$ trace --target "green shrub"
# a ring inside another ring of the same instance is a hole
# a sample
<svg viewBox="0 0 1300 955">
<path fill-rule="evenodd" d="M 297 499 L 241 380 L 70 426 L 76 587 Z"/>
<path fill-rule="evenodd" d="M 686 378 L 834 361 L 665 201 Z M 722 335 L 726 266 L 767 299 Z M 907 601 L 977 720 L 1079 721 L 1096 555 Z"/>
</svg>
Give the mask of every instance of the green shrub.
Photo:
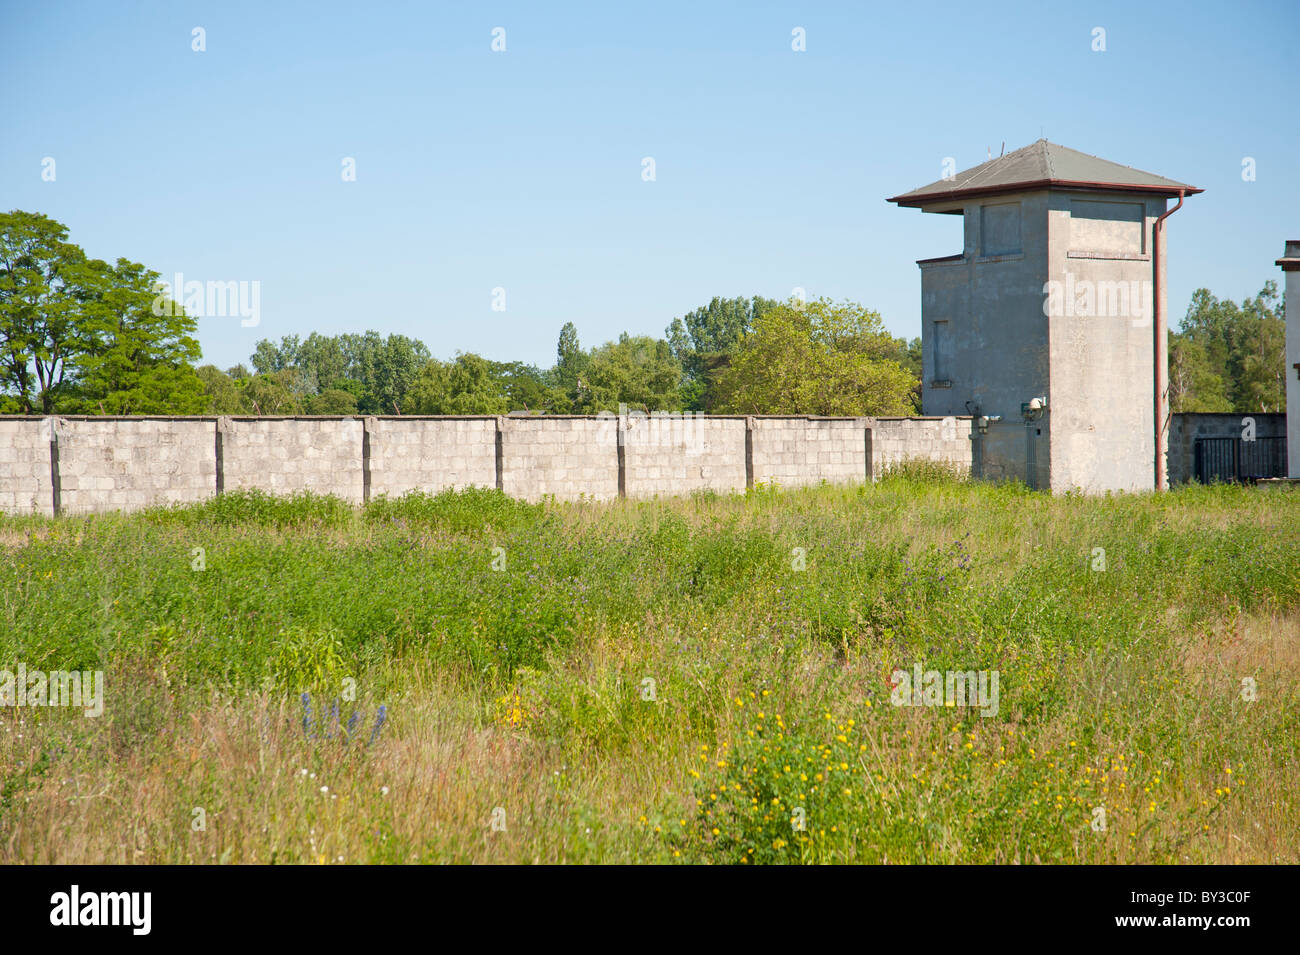
<svg viewBox="0 0 1300 955">
<path fill-rule="evenodd" d="M 395 524 L 438 529 L 463 533 L 477 533 L 486 529 L 505 530 L 528 525 L 538 520 L 544 511 L 541 505 L 532 504 L 509 497 L 497 489 L 471 487 L 460 490 L 449 489 L 433 495 L 417 490 L 410 491 L 396 498 L 380 495 L 370 501 L 363 510 L 366 523 L 376 526 Z"/>
</svg>

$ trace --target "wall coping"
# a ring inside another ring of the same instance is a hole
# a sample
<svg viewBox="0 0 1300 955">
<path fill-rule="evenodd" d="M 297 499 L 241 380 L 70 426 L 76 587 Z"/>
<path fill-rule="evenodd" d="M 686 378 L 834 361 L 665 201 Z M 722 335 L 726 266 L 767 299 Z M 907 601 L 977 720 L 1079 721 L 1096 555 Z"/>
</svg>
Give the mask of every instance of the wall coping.
<svg viewBox="0 0 1300 955">
<path fill-rule="evenodd" d="M 0 421 L 19 421 L 42 422 L 55 418 L 65 421 L 90 422 L 134 422 L 157 421 L 180 422 L 216 422 L 220 419 L 243 422 L 274 421 L 361 421 L 367 418 L 385 421 L 447 420 L 494 421 L 498 418 L 513 421 L 580 420 L 605 421 L 620 417 L 612 412 L 595 415 L 510 415 L 368 415 L 360 413 L 352 415 L 132 415 L 0 415 Z M 970 415 L 934 416 L 871 416 L 849 415 L 828 416 L 795 414 L 779 415 L 710 414 L 687 412 L 647 412 L 633 411 L 626 413 L 628 417 L 672 416 L 695 419 L 743 421 L 751 417 L 758 420 L 893 421 L 924 421 L 945 419 L 972 420 Z"/>
</svg>

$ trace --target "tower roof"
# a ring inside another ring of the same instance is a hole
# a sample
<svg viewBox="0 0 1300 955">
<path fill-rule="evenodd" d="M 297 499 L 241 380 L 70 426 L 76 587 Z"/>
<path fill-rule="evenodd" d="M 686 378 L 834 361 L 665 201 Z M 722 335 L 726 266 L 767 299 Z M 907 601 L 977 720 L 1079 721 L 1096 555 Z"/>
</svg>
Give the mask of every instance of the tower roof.
<svg viewBox="0 0 1300 955">
<path fill-rule="evenodd" d="M 930 184 L 887 199 L 905 207 L 919 207 L 933 203 L 973 196 L 1016 192 L 1046 188 L 1061 188 L 1124 191 L 1173 196 L 1181 191 L 1187 195 L 1199 194 L 1203 189 L 1084 153 L 1041 139 L 1032 144 Z"/>
</svg>

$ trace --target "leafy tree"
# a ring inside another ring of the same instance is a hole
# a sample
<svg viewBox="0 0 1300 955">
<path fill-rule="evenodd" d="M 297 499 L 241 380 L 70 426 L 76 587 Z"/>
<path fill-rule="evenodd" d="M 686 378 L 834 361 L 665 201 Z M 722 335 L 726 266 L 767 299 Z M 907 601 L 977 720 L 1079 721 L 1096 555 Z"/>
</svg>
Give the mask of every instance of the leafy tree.
<svg viewBox="0 0 1300 955">
<path fill-rule="evenodd" d="M 363 335 L 347 334 L 339 336 L 339 341 L 346 363 L 348 377 L 360 382 L 363 388 L 358 410 L 368 414 L 387 414 L 399 411 L 408 390 L 431 357 L 427 347 L 420 341 L 395 333 L 384 338 L 374 331 L 368 331 Z"/>
<path fill-rule="evenodd" d="M 204 403 L 202 413 L 227 415 L 247 414 L 252 410 L 245 398 L 241 381 L 249 376 L 238 379 L 230 373 L 225 372 L 208 363 L 195 369 L 196 375 L 202 384 Z"/>
<path fill-rule="evenodd" d="M 558 370 L 544 370 L 519 362 L 493 363 L 493 373 L 503 387 L 511 411 L 521 410 L 560 413 L 567 412 L 571 405 L 558 384 Z"/>
<path fill-rule="evenodd" d="M 750 300 L 742 297 L 731 299 L 715 297 L 706 305 L 689 312 L 682 318 L 675 318 L 665 331 L 671 354 L 682 364 L 684 372 L 682 395 L 684 405 L 690 410 L 711 410 L 716 403 L 716 383 L 736 351 L 759 317 L 779 303 L 754 295 Z"/>
<path fill-rule="evenodd" d="M 357 398 L 352 392 L 339 388 L 328 388 L 316 394 L 307 397 L 302 401 L 305 414 L 320 415 L 345 415 L 354 414 L 358 412 Z"/>
<path fill-rule="evenodd" d="M 67 240 L 67 228 L 40 214 L 16 211 L 0 216 L 0 390 L 10 395 L 6 404 L 28 413 L 34 412 L 191 413 L 203 408 L 202 386 L 190 363 L 201 354 L 194 334 L 197 324 L 178 306 L 157 294 L 157 273 L 122 258 L 114 265 L 87 258 L 81 249 Z"/>
<path fill-rule="evenodd" d="M 681 389 L 682 365 L 672 354 L 668 342 L 644 336 L 630 336 L 624 333 L 617 342 L 610 342 L 592 350 L 587 358 L 586 387 L 581 394 L 580 408 L 583 412 L 618 411 L 620 404 L 634 410 L 653 411 L 682 411 Z"/>
<path fill-rule="evenodd" d="M 9 393 L 23 413 L 51 413 L 66 385 L 76 378 L 80 360 L 93 346 L 80 321 L 86 302 L 95 296 L 100 275 L 79 247 L 67 241 L 67 227 L 44 215 L 16 210 L 0 216 L 0 390 Z"/>
<path fill-rule="evenodd" d="M 897 362 L 897 343 L 884 330 L 879 314 L 854 303 L 835 304 L 825 298 L 805 304 L 794 301 L 763 312 L 755 321 L 753 331 L 745 338 L 718 381 L 719 410 L 734 413 L 848 415 L 906 415 L 912 413 L 913 376 Z"/>
<path fill-rule="evenodd" d="M 253 413 L 259 415 L 295 415 L 303 412 L 302 398 L 298 385 L 298 376 L 294 369 L 283 369 L 266 374 L 258 374 L 242 382 L 242 391 L 245 399 L 251 407 Z"/>
<path fill-rule="evenodd" d="M 1216 298 L 1206 288 L 1195 291 L 1179 330 L 1170 338 L 1170 385 L 1172 410 L 1218 410 L 1242 412 L 1277 412 L 1285 408 L 1285 311 L 1274 281 L 1269 280 L 1259 294 L 1238 304 Z"/>
<path fill-rule="evenodd" d="M 430 359 L 420 371 L 409 391 L 408 402 L 410 412 L 420 414 L 503 414 L 509 412 L 508 399 L 501 382 L 493 372 L 493 363 L 475 354 L 460 354 L 449 364 Z"/>
<path fill-rule="evenodd" d="M 113 268 L 102 262 L 89 262 L 97 277 L 94 295 L 83 304 L 80 332 L 89 345 L 79 362 L 79 372 L 68 406 L 73 412 L 120 414 L 190 414 L 200 412 L 206 403 L 201 382 L 190 363 L 200 358 L 200 347 L 194 336 L 196 322 L 176 303 L 161 303 L 166 307 L 155 307 L 159 274 L 121 258 Z"/>
<path fill-rule="evenodd" d="M 1173 413 L 1196 412 L 1228 412 L 1232 410 L 1232 404 L 1227 395 L 1224 379 L 1212 370 L 1204 345 L 1185 336 L 1169 333 L 1169 392 L 1170 408 Z"/>
<path fill-rule="evenodd" d="M 257 374 L 269 374 L 291 368 L 296 367 L 299 342 L 298 336 L 283 336 L 280 344 L 276 345 L 268 339 L 258 341 L 250 361 Z"/>
</svg>

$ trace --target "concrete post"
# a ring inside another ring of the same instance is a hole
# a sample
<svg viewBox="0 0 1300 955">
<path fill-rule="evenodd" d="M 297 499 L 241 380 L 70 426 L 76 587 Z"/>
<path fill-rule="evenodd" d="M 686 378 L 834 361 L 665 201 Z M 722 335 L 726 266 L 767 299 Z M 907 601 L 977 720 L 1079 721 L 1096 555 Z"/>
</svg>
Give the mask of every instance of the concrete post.
<svg viewBox="0 0 1300 955">
<path fill-rule="evenodd" d="M 626 433 L 628 420 L 626 410 L 620 406 L 620 411 L 616 421 L 617 473 L 617 494 L 619 498 L 626 498 Z"/>
<path fill-rule="evenodd" d="M 503 434 L 505 427 L 505 417 L 497 416 L 495 420 L 495 485 L 497 490 L 504 491 L 504 469 Z"/>
<path fill-rule="evenodd" d="M 746 481 L 746 490 L 752 490 L 754 485 L 754 466 L 753 435 L 755 420 L 753 416 L 747 416 L 745 420 L 745 439 L 744 454 Z"/>
<path fill-rule="evenodd" d="M 369 502 L 371 494 L 372 479 L 371 468 L 372 446 L 372 435 L 377 426 L 377 419 L 373 416 L 366 416 L 363 420 L 362 451 L 362 496 L 363 504 Z"/>
<path fill-rule="evenodd" d="M 50 457 L 52 492 L 52 514 L 56 517 L 60 515 L 62 511 L 59 437 L 62 422 L 59 418 L 51 417 L 46 419 L 50 429 Z"/>
<path fill-rule="evenodd" d="M 230 417 L 220 416 L 216 419 L 215 428 L 215 493 L 220 496 L 225 490 L 225 475 L 224 456 L 226 436 L 232 429 Z"/>
<path fill-rule="evenodd" d="M 873 418 L 866 417 L 858 419 L 858 426 L 863 428 L 864 450 L 864 481 L 870 484 L 873 480 L 873 463 L 872 459 L 873 447 Z"/>
</svg>

